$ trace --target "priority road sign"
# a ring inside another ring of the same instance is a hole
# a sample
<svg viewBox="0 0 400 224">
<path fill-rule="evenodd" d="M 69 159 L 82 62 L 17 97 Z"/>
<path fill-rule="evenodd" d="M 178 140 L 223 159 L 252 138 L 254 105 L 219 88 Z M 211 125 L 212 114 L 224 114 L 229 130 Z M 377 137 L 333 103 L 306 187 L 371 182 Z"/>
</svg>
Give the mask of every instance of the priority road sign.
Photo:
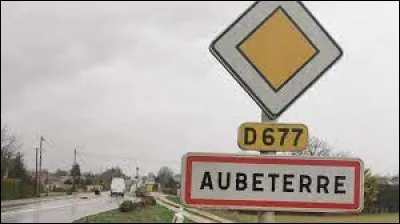
<svg viewBox="0 0 400 224">
<path fill-rule="evenodd" d="M 182 159 L 182 174 L 181 199 L 184 204 L 194 207 L 207 207 L 229 209 L 254 210 L 283 211 L 319 212 L 352 212 L 361 211 L 363 207 L 363 164 L 361 160 L 353 158 L 344 158 L 302 157 L 258 156 L 226 154 L 187 153 Z"/>
<path fill-rule="evenodd" d="M 304 150 L 307 148 L 309 136 L 307 126 L 302 124 L 262 123 L 244 123 L 239 127 L 238 134 L 238 147 L 244 150 L 263 151 L 295 151 Z"/>
<path fill-rule="evenodd" d="M 253 4 L 235 21 L 210 44 L 210 51 L 222 64 L 271 119 L 276 119 L 326 72 L 342 55 L 342 50 L 305 6 L 299 1 L 260 1 Z"/>
</svg>

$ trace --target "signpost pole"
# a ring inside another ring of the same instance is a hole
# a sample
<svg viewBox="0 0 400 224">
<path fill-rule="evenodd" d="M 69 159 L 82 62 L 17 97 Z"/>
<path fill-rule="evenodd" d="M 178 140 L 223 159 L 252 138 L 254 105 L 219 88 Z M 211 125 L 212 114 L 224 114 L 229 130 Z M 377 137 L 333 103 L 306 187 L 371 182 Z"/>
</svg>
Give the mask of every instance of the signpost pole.
<svg viewBox="0 0 400 224">
<path fill-rule="evenodd" d="M 269 211 L 263 211 L 258 214 L 258 223 L 275 223 L 275 212 Z M 268 117 L 262 110 L 261 112 L 261 122 L 264 122 L 277 123 L 277 120 L 273 120 Z M 277 153 L 275 152 L 266 152 L 260 151 L 260 155 L 274 155 Z"/>
<path fill-rule="evenodd" d="M 260 212 L 258 216 L 258 223 L 275 223 L 275 212 L 267 211 L 262 211 L 264 212 Z"/>
<path fill-rule="evenodd" d="M 318 22 L 301 1 L 257 1 L 212 42 L 209 47 L 211 52 L 262 109 L 261 123 L 246 123 L 239 126 L 238 139 L 238 145 L 242 150 L 260 151 L 260 156 L 255 160 L 268 161 L 278 160 L 264 155 L 275 155 L 277 150 L 289 153 L 285 155 L 292 155 L 291 151 L 302 150 L 306 149 L 308 140 L 308 128 L 304 125 L 293 125 L 277 124 L 278 117 L 283 113 L 335 63 L 340 59 L 343 53 L 340 47 Z M 218 195 L 218 199 L 224 198 L 226 204 L 233 208 L 244 208 L 271 209 L 258 214 L 258 223 L 275 223 L 275 211 L 280 211 L 281 207 L 268 204 L 259 204 L 258 194 L 247 195 Z M 209 168 L 210 164 L 195 166 L 191 163 L 197 158 L 193 155 L 188 165 L 189 176 L 192 175 L 192 168 L 204 173 L 203 180 L 199 186 L 200 190 L 197 199 L 184 186 L 183 198 L 187 202 L 193 204 L 221 207 L 200 192 L 212 195 L 218 190 L 212 188 L 212 182 L 211 173 L 202 169 Z M 310 192 L 311 181 L 307 181 L 308 191 L 315 200 L 298 198 L 304 209 L 309 209 L 316 212 L 335 211 L 329 202 L 331 197 L 323 197 Z M 352 184 L 348 182 L 355 194 L 361 193 L 360 188 L 362 180 L 359 172 L 362 165 L 360 160 L 351 161 L 356 171 L 352 175 L 358 182 Z M 343 209 L 338 207 L 336 211 L 351 211 L 362 202 L 362 194 L 353 200 L 352 209 Z M 330 170 L 335 177 L 334 184 L 341 180 L 345 181 L 347 177 L 334 175 L 336 171 Z M 243 176 L 253 175 L 253 186 L 260 182 L 256 178 L 258 174 L 249 172 Z M 285 187 L 280 194 L 275 192 L 276 197 L 280 197 L 288 192 L 295 192 Z M 298 206 L 285 206 L 285 211 L 300 211 Z M 238 203 L 244 196 L 248 196 L 249 202 L 245 206 Z M 319 181 L 323 180 L 304 167 L 303 172 L 308 173 Z M 199 161 L 208 160 L 217 163 L 211 156 L 203 156 Z M 259 167 L 265 170 L 281 166 L 282 164 L 268 164 L 272 167 Z M 246 159 L 241 166 L 255 165 L 250 160 Z M 294 159 L 282 157 L 289 164 L 295 164 Z M 235 166 L 224 164 L 225 169 L 236 170 Z M 327 207 L 318 209 L 310 204 L 319 206 L 321 201 Z M 264 202 L 275 201 L 280 201 L 272 198 L 264 198 Z M 275 141 L 275 135 L 280 135 L 279 142 Z M 317 162 L 312 160 L 308 161 L 318 167 Z M 243 181 L 237 178 L 236 186 Z M 342 163 L 335 160 L 333 166 Z M 189 156 L 183 158 L 185 163 Z M 225 156 L 226 161 L 232 159 Z M 203 191 L 207 185 L 209 190 Z M 219 189 L 229 188 L 229 185 Z M 282 63 L 281 58 L 286 58 Z M 291 174 L 286 178 L 292 178 Z M 344 186 L 341 182 L 338 186 Z M 325 186 L 325 192 L 329 192 Z M 300 158 L 296 161 L 305 160 Z M 263 189 L 254 187 L 253 189 Z"/>
</svg>

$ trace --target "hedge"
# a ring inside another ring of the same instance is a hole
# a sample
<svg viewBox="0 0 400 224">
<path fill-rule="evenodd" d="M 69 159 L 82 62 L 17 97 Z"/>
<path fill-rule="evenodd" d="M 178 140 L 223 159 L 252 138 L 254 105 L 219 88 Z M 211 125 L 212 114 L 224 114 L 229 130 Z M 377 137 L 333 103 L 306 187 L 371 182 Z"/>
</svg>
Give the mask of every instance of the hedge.
<svg viewBox="0 0 400 224">
<path fill-rule="evenodd" d="M 1 181 L 1 200 L 12 200 L 17 199 L 28 198 L 33 197 L 34 193 L 33 185 L 27 181 L 23 181 L 16 179 L 6 179 Z"/>
</svg>

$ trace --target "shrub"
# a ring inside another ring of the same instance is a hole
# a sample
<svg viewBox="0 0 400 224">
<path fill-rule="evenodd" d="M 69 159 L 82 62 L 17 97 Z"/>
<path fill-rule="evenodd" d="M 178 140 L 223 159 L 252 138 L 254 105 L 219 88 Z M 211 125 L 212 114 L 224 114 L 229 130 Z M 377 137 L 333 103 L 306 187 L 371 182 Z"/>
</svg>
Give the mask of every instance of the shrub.
<svg viewBox="0 0 400 224">
<path fill-rule="evenodd" d="M 156 199 L 155 201 L 154 197 L 150 196 L 146 196 L 142 198 L 143 205 L 144 207 L 151 206 L 155 205 L 156 203 Z"/>
<path fill-rule="evenodd" d="M 120 211 L 123 212 L 132 212 L 134 209 L 134 205 L 132 201 L 130 200 L 126 200 L 122 202 L 119 208 Z"/>
<path fill-rule="evenodd" d="M 142 201 L 138 201 L 140 202 L 136 202 L 134 205 L 134 210 L 139 210 L 145 207 L 144 202 Z"/>
<path fill-rule="evenodd" d="M 68 179 L 64 181 L 64 184 L 68 185 L 72 185 L 72 180 Z"/>
<path fill-rule="evenodd" d="M 164 194 L 177 195 L 177 189 L 175 188 L 163 188 L 162 191 Z"/>
<path fill-rule="evenodd" d="M 149 204 L 152 205 L 156 205 L 156 199 L 152 196 L 150 196 L 149 199 Z"/>
<path fill-rule="evenodd" d="M 144 189 L 142 188 L 138 188 L 135 193 L 136 195 L 136 197 L 145 197 L 146 195 L 146 193 Z"/>
<path fill-rule="evenodd" d="M 67 190 L 63 188 L 59 188 L 55 187 L 52 189 L 52 192 L 67 192 Z"/>
</svg>

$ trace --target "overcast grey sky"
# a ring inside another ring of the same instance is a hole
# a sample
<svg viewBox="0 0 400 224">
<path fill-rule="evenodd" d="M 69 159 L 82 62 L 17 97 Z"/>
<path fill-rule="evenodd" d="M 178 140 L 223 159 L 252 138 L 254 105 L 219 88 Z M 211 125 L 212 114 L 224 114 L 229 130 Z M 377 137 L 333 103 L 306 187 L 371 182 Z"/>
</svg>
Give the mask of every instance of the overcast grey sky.
<svg viewBox="0 0 400 224">
<path fill-rule="evenodd" d="M 26 159 L 30 168 L 34 168 L 34 147 L 38 146 L 40 134 L 52 144 L 44 144 L 43 167 L 51 169 L 59 168 L 70 168 L 73 160 L 73 149 L 78 146 L 78 159 L 84 171 L 99 171 L 118 163 L 129 175 L 133 175 L 135 166 L 139 164 L 142 172 L 157 171 L 162 164 L 170 165 L 177 172 L 180 168 L 180 157 L 187 152 L 213 152 L 236 153 L 240 151 L 236 143 L 237 129 L 242 122 L 260 120 L 260 109 L 208 51 L 208 46 L 212 40 L 249 6 L 252 2 L 5 2 L 1 1 L 1 119 L 21 138 Z M 313 88 L 307 92 L 280 118 L 280 122 L 304 123 L 308 125 L 310 134 L 328 141 L 336 150 L 345 151 L 364 160 L 365 165 L 382 174 L 398 172 L 399 163 L 399 2 L 305 2 L 305 4 L 344 49 L 344 57 Z"/>
</svg>

